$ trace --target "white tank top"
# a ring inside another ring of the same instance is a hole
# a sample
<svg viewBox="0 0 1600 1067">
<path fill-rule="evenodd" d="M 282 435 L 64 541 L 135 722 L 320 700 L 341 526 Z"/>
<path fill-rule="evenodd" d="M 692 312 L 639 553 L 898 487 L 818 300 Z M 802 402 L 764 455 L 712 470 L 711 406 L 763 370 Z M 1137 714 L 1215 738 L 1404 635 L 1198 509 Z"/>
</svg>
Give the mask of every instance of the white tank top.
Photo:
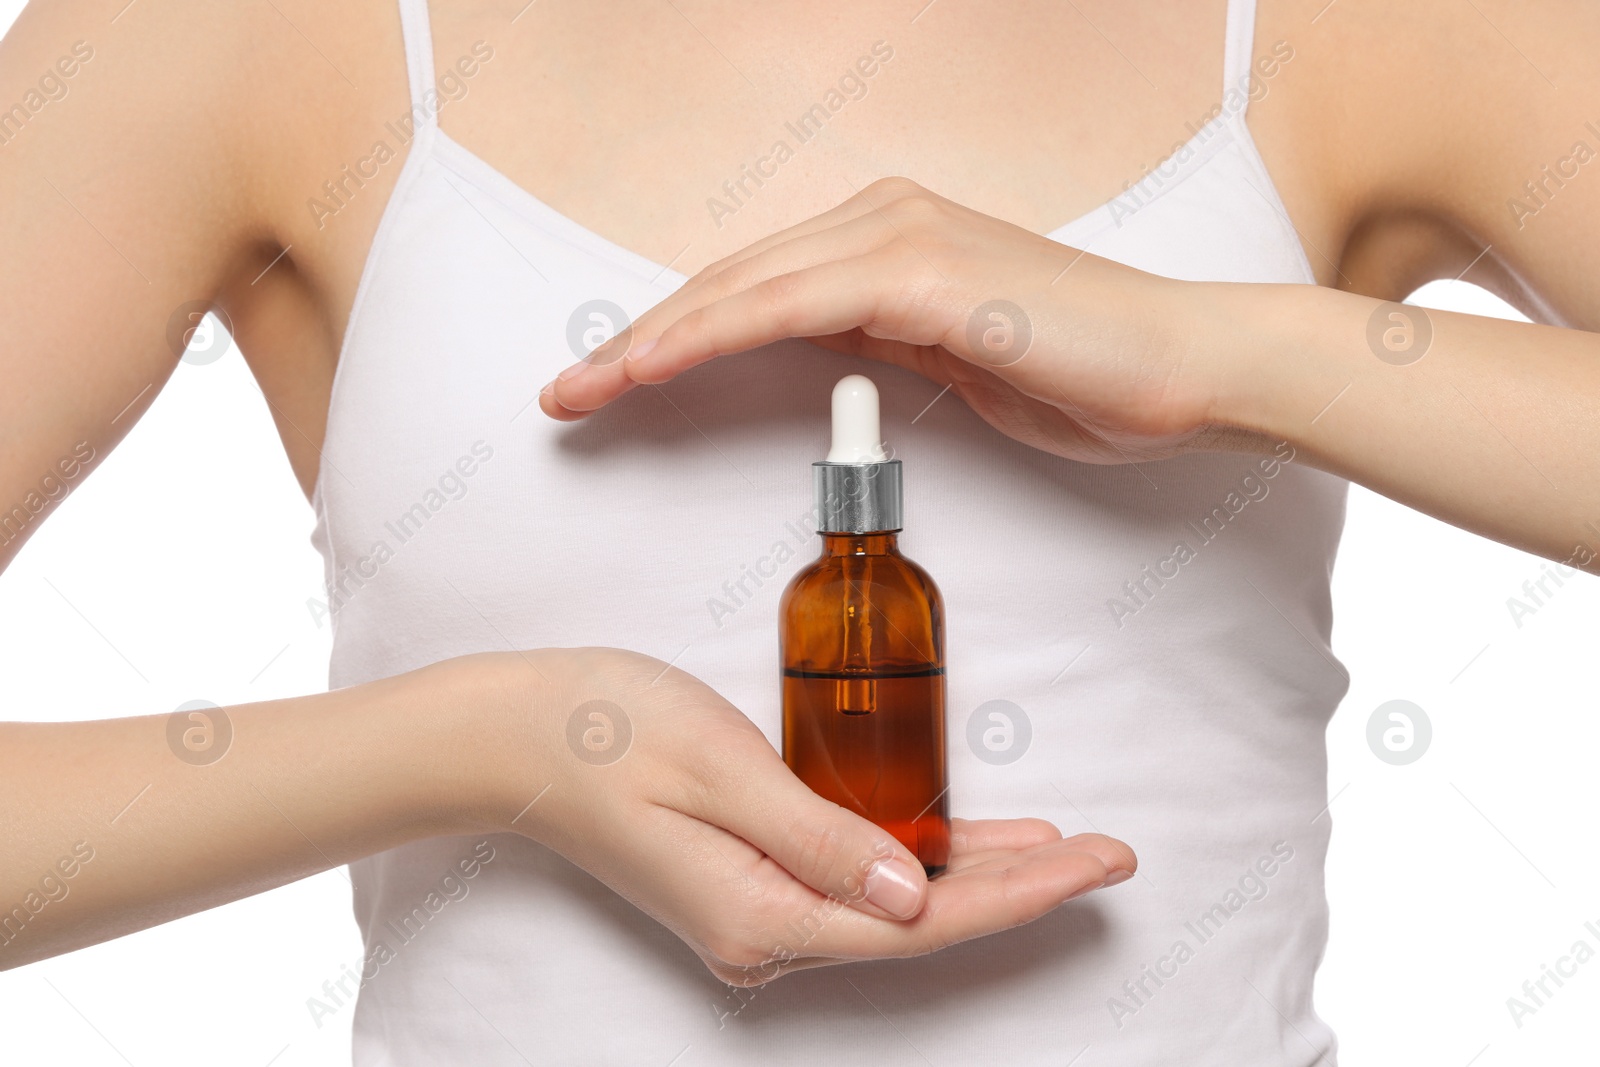
<svg viewBox="0 0 1600 1067">
<path fill-rule="evenodd" d="M 438 128 L 426 0 L 400 0 L 417 128 L 365 266 L 338 366 L 314 507 L 335 616 L 331 685 L 350 686 L 472 651 L 556 646 L 619 645 L 674 662 L 723 693 L 780 746 L 777 598 L 788 577 L 812 556 L 810 463 L 826 450 L 830 388 L 844 373 L 867 372 L 883 394 L 885 435 L 905 464 L 905 552 L 929 570 L 946 596 L 952 813 L 969 818 L 1041 816 L 1070 834 L 1094 830 L 1128 840 L 1142 860 L 1134 880 L 1061 907 L 1041 921 L 925 957 L 800 971 L 752 992 L 723 986 L 673 934 L 559 855 L 516 835 L 422 840 L 351 864 L 355 908 L 368 949 L 353 1027 L 357 1064 L 914 1064 L 1102 1065 L 1331 1063 L 1334 1038 L 1310 999 L 1328 928 L 1323 869 L 1328 833 L 1324 729 L 1348 682 L 1330 650 L 1330 572 L 1343 519 L 1346 483 L 1293 460 L 1210 454 L 1118 467 L 1065 461 L 1002 437 L 935 382 L 793 341 L 712 362 L 661 388 L 639 388 L 581 424 L 550 421 L 533 404 L 539 387 L 572 360 L 568 322 L 587 301 L 608 300 L 637 317 L 686 278 L 610 242 L 539 201 Z M 1314 275 L 1244 121 L 1255 3 L 1229 3 L 1223 108 L 1144 182 L 1050 236 L 1148 271 L 1188 279 L 1314 284 Z"/>
</svg>

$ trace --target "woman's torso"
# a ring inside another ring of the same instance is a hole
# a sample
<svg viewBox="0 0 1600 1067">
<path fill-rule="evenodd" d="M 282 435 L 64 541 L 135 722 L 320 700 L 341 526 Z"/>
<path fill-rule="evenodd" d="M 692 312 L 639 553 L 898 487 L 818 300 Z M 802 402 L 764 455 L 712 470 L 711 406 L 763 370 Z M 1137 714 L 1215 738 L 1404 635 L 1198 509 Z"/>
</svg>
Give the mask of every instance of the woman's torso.
<svg viewBox="0 0 1600 1067">
<path fill-rule="evenodd" d="M 1309 997 L 1327 926 L 1321 867 L 1328 834 L 1322 732 L 1346 682 L 1330 651 L 1327 582 L 1343 512 L 1344 484 L 1295 460 L 1200 455 L 1137 466 L 1083 466 L 1005 439 L 932 383 L 893 368 L 870 368 L 885 397 L 885 432 L 907 465 L 906 550 L 941 583 L 948 608 L 952 810 L 967 817 L 1045 816 L 1069 833 L 1094 829 L 1128 839 L 1141 852 L 1142 876 L 1024 928 L 927 957 L 799 972 L 758 991 L 730 992 L 669 932 L 558 856 L 518 837 L 502 837 L 465 894 L 439 894 L 441 879 L 475 842 L 427 840 L 352 865 L 370 975 L 356 1011 L 357 1062 L 855 1062 L 953 1062 L 1146 1063 L 1181 1049 L 1191 1062 L 1303 1063 L 1332 1048 Z M 598 300 L 636 316 L 685 280 L 662 256 L 640 255 L 534 196 L 509 175 L 452 136 L 450 123 L 510 55 L 489 40 L 428 48 L 422 3 L 406 2 L 412 81 L 422 118 L 375 132 L 401 150 L 343 202 L 323 202 L 327 230 L 382 206 L 342 344 L 315 499 L 335 616 L 334 685 L 353 684 L 461 653 L 504 647 L 619 644 L 674 662 L 715 686 L 778 742 L 775 602 L 785 579 L 811 555 L 809 465 L 823 447 L 829 386 L 859 363 L 796 341 L 719 361 L 660 389 L 641 389 L 580 425 L 553 424 L 531 405 L 540 384 L 568 362 Z M 1170 165 L 1062 227 L 1037 227 L 1090 251 L 1175 277 L 1311 283 L 1316 275 L 1251 135 L 1237 82 L 1252 59 L 1274 56 L 1275 40 L 1251 36 L 1250 5 L 1234 3 L 1227 49 L 1220 6 L 1208 14 L 1212 87 Z M 782 184 L 802 165 L 850 179 L 849 151 L 836 163 L 818 153 L 905 70 L 948 54 L 916 43 L 938 6 L 901 30 L 836 41 L 835 74 L 774 101 L 774 139 L 789 139 L 795 155 L 739 204 L 725 222 L 761 230 L 811 195 L 821 208 L 843 198 L 808 178 L 790 200 Z M 712 19 L 684 31 L 700 65 L 727 62 L 726 89 L 755 94 L 792 73 L 737 60 Z M 710 209 L 677 190 L 605 216 L 618 230 Z M 1047 175 L 991 168 L 1020 181 L 993 202 L 1053 210 Z M 465 94 L 430 116 L 428 59 L 458 69 Z M 592 211 L 655 186 L 644 163 L 587 204 Z M 825 109 L 814 146 L 783 125 L 813 97 Z M 863 55 L 876 57 L 863 94 L 826 94 Z M 982 58 L 919 121 L 981 89 Z M 963 56 L 987 41 L 1002 64 L 1017 36 L 968 31 Z M 574 128 L 542 151 L 583 156 L 582 132 Z M 770 146 L 725 149 L 730 177 Z M 700 262 L 732 249 L 691 243 Z M 1007 160 L 1005 144 L 965 146 Z M 532 8 L 506 32 L 536 29 Z M 862 141 L 882 159 L 884 134 Z"/>
<path fill-rule="evenodd" d="M 1224 2 L 1002 6 L 874 2 L 819 18 L 811 4 L 763 5 L 759 20 L 731 1 L 643 7 L 620 0 L 581 5 L 468 4 L 438 0 L 431 5 L 438 72 L 465 60 L 475 70 L 440 112 L 441 127 L 543 202 L 617 244 L 688 273 L 838 203 L 876 178 L 901 174 L 957 201 L 1044 234 L 1121 194 L 1187 139 L 1221 98 Z M 253 120 L 273 147 L 260 161 L 266 227 L 286 255 L 261 283 L 232 285 L 225 295 L 236 320 L 294 319 L 294 329 L 249 330 L 243 350 L 281 419 L 282 444 L 309 494 L 340 345 L 380 218 L 403 164 L 404 150 L 373 164 L 374 149 L 409 106 L 403 40 L 392 0 L 361 0 L 319 13 L 314 38 Z M 1349 68 L 1331 34 L 1308 34 L 1298 13 L 1273 0 L 1258 15 L 1260 42 L 1285 41 L 1297 57 L 1250 107 L 1249 123 L 1320 282 L 1379 292 L 1407 282 L 1378 276 L 1341 256 L 1358 230 L 1364 247 L 1415 242 L 1414 230 L 1380 225 L 1364 215 L 1371 196 L 1329 176 L 1351 167 L 1348 155 L 1330 156 L 1336 114 L 1322 105 Z M 749 176 L 796 119 L 823 99 L 850 64 L 880 39 L 898 55 L 833 122 L 751 197 Z M 1359 110 L 1349 91 L 1341 93 L 1342 112 Z"/>
</svg>

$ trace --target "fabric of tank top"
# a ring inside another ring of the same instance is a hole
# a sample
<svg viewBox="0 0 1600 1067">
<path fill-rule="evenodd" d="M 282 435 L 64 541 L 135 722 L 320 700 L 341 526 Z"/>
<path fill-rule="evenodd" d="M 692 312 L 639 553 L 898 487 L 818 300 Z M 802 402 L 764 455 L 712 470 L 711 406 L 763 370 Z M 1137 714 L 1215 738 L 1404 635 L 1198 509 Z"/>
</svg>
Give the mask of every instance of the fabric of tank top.
<svg viewBox="0 0 1600 1067">
<path fill-rule="evenodd" d="M 946 595 L 952 814 L 967 818 L 1046 817 L 1068 834 L 1098 830 L 1127 840 L 1141 857 L 1133 880 L 1058 908 L 1040 921 L 926 956 L 802 970 L 753 990 L 724 986 L 675 935 L 560 855 L 517 835 L 422 840 L 351 864 L 355 914 L 367 944 L 353 1028 L 357 1064 L 796 1064 L 1303 1065 L 1333 1062 L 1334 1038 L 1311 1004 L 1328 925 L 1323 871 L 1328 835 L 1325 728 L 1348 683 L 1331 650 L 1330 572 L 1344 515 L 1346 482 L 1306 467 L 1287 445 L 1272 457 L 1202 454 L 1134 465 L 1084 465 L 1029 448 L 996 432 L 937 382 L 793 341 L 717 360 L 659 388 L 641 387 L 583 423 L 557 424 L 533 403 L 605 301 L 636 317 L 684 283 L 685 276 L 610 242 L 543 203 L 440 130 L 426 0 L 401 0 L 415 130 L 364 269 L 339 361 L 315 503 L 334 620 L 331 685 L 360 684 L 464 653 L 511 648 L 616 645 L 668 660 L 716 688 L 781 746 L 776 609 L 786 579 L 816 553 L 810 464 L 826 450 L 831 385 L 845 373 L 866 372 L 882 391 L 884 434 L 905 466 L 905 552 L 932 573 Z M 1244 121 L 1253 65 L 1260 86 L 1273 49 L 1253 46 L 1254 0 L 1229 3 L 1221 106 L 1163 166 L 1050 237 L 1147 271 L 1183 279 L 1314 284 L 1314 274 Z"/>
</svg>

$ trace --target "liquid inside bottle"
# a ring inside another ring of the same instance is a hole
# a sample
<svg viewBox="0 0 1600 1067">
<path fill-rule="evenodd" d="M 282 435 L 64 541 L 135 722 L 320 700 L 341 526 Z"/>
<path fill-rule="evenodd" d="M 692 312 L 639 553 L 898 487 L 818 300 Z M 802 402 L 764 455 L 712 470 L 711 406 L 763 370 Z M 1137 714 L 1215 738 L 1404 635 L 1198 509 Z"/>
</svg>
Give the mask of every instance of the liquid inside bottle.
<svg viewBox="0 0 1600 1067">
<path fill-rule="evenodd" d="M 823 556 L 796 576 L 784 593 L 780 619 L 784 760 L 816 793 L 882 826 L 919 858 L 930 877 L 942 872 L 949 862 L 950 835 L 945 716 L 942 599 L 926 572 L 898 552 L 894 531 L 861 534 L 823 534 Z"/>
<path fill-rule="evenodd" d="M 944 669 L 931 667 L 912 673 L 873 673 L 784 671 L 783 698 L 786 712 L 785 757 L 790 767 L 820 795 L 871 820 L 891 833 L 920 859 L 930 877 L 945 869 L 949 852 L 948 793 L 943 771 Z"/>
</svg>

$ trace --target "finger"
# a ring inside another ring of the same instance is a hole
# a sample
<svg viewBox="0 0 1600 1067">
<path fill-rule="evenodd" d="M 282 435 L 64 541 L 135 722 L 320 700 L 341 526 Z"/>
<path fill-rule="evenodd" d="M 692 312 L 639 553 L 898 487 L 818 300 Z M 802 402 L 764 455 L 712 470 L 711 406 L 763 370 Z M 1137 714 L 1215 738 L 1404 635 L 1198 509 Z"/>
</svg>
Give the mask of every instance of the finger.
<svg viewBox="0 0 1600 1067">
<path fill-rule="evenodd" d="M 1114 885 L 1129 878 L 1137 871 L 1138 863 L 1137 857 L 1131 847 L 1121 840 L 1097 833 L 1075 835 L 1066 839 L 1066 843 L 1093 853 L 1105 863 L 1111 876 L 1106 885 Z"/>
<path fill-rule="evenodd" d="M 711 304 L 691 310 L 673 322 L 659 339 L 637 343 L 627 357 L 608 365 L 588 367 L 578 364 L 575 374 L 551 383 L 551 399 L 570 412 L 589 412 L 609 402 L 633 384 L 660 384 L 697 365 L 726 354 L 741 352 L 785 337 L 806 336 L 805 327 L 815 325 L 815 333 L 836 333 L 875 319 L 878 311 L 877 294 L 867 289 L 876 273 L 858 258 L 777 276 Z"/>
<path fill-rule="evenodd" d="M 965 853 L 1000 849 L 1011 850 L 1023 849 L 1061 839 L 1060 830 L 1046 820 L 1033 818 L 975 820 L 953 818 L 951 822 L 952 840 L 952 859 Z"/>
<path fill-rule="evenodd" d="M 947 869 L 940 877 L 949 878 L 959 873 L 1000 868 L 1016 861 L 1018 849 L 1001 848 L 983 851 L 967 852 L 957 856 L 953 854 Z M 1127 865 L 1126 852 L 1110 839 L 1106 839 L 1102 847 L 1082 849 L 1091 852 L 1107 867 L 1106 887 L 1119 884 L 1132 876 L 1134 868 Z"/>
<path fill-rule="evenodd" d="M 538 402 L 542 412 L 548 416 L 559 421 L 575 421 L 585 417 L 591 412 L 572 410 L 561 404 L 554 394 L 554 382 L 544 386 L 538 397 Z"/>
<path fill-rule="evenodd" d="M 1100 833 L 1075 833 L 1061 842 L 1063 847 L 1075 849 L 1081 853 L 1089 853 L 1104 864 L 1109 875 L 1105 885 L 1114 885 L 1131 877 L 1134 871 L 1139 869 L 1139 858 L 1126 843 Z"/>
<path fill-rule="evenodd" d="M 1094 855 L 1104 864 L 1108 872 L 1107 885 L 1117 884 L 1131 876 L 1137 870 L 1137 859 L 1132 850 L 1123 842 L 1097 833 L 1076 835 L 1062 842 L 1068 847 Z M 1053 839 L 1013 845 L 1003 844 L 1004 838 L 997 838 L 987 843 L 987 847 L 973 848 L 971 839 L 961 840 L 953 838 L 952 856 L 946 874 L 982 867 L 1013 856 L 1016 852 L 1061 839 L 1057 833 Z M 1053 831 L 1053 826 L 1040 820 L 996 820 L 995 824 L 1014 823 L 1039 823 Z"/>
<path fill-rule="evenodd" d="M 565 368 L 541 389 L 539 396 L 540 405 L 545 414 L 564 422 L 580 419 L 602 404 L 574 404 L 570 398 L 588 393 L 604 397 L 607 403 L 635 387 L 635 383 L 622 370 L 622 360 L 640 338 L 640 323 L 633 323 L 592 350 L 579 361 Z M 575 393 L 570 381 L 580 375 L 584 376 L 584 383 Z"/>
<path fill-rule="evenodd" d="M 884 214 L 882 208 L 911 195 L 943 200 L 907 179 L 893 178 L 878 180 L 834 208 L 760 240 L 704 268 L 670 296 L 640 317 L 619 349 L 651 343 L 657 335 L 688 310 L 708 302 L 704 291 L 741 265 L 786 246 L 799 244 L 832 231 L 848 231 L 855 241 L 838 246 L 829 258 L 841 258 L 843 248 L 861 247 L 861 235 L 865 234 L 868 245 L 881 244 L 888 234 L 900 235 Z M 577 419 L 621 395 L 631 384 L 617 374 L 613 359 L 594 354 L 562 371 L 541 396 L 541 408 L 554 418 Z M 797 269 L 774 264 L 760 271 L 762 279 Z M 586 379 L 580 392 L 559 385 L 580 376 Z M 588 370 L 592 367 L 612 366 L 611 372 Z M 849 224 L 869 221 L 871 226 Z"/>
<path fill-rule="evenodd" d="M 889 203 L 907 196 L 918 195 L 930 197 L 934 195 L 908 179 L 888 178 L 878 180 L 859 190 L 833 208 L 755 242 L 732 254 L 707 266 L 685 285 L 685 290 L 697 287 L 738 263 L 764 253 L 772 248 L 866 216 L 881 216 L 881 209 Z"/>
<path fill-rule="evenodd" d="M 623 363 L 624 372 L 635 382 L 657 384 L 720 355 L 743 351 L 786 338 L 834 334 L 858 328 L 872 332 L 900 301 L 902 285 L 888 256 L 881 250 L 866 256 L 823 264 L 774 277 L 689 312 L 671 324 L 650 349 L 636 348 Z M 895 331 L 903 339 L 918 344 L 918 336 L 905 337 L 903 331 Z"/>
<path fill-rule="evenodd" d="M 905 919 L 917 914 L 925 904 L 928 882 L 922 865 L 906 847 L 876 824 L 814 793 L 771 751 L 769 756 L 722 764 L 708 788 L 686 791 L 674 804 L 681 812 L 723 829 L 754 846 L 795 879 L 819 893 L 834 897 L 877 919 Z"/>
<path fill-rule="evenodd" d="M 745 257 L 713 275 L 707 275 L 695 289 L 680 289 L 644 314 L 631 327 L 563 371 L 550 385 L 555 404 L 570 412 L 589 412 L 611 402 L 641 380 L 631 374 L 641 354 L 658 339 L 659 335 L 687 314 L 771 279 L 833 261 L 846 260 L 872 252 L 895 238 L 895 233 L 871 213 L 837 225 L 775 244 L 758 254 Z M 661 377 L 650 380 L 654 384 L 667 379 Z"/>
<path fill-rule="evenodd" d="M 979 852 L 967 853 L 958 858 L 953 855 L 947 869 L 938 877 L 949 880 L 959 874 L 1003 868 L 1017 863 L 1019 854 L 1028 850 L 1010 849 L 996 849 Z"/>
</svg>

